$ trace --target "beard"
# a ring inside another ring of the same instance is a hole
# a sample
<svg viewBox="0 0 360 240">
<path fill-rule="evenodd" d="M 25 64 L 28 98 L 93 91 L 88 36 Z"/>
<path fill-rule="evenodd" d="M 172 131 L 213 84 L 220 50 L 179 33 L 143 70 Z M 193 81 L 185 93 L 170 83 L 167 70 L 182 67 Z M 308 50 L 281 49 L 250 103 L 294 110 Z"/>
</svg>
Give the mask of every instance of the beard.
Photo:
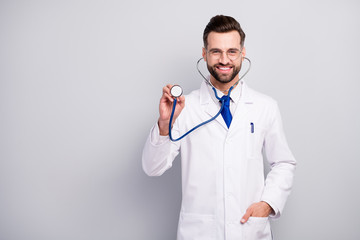
<svg viewBox="0 0 360 240">
<path fill-rule="evenodd" d="M 220 63 L 213 66 L 211 66 L 207 64 L 207 68 L 210 73 L 214 78 L 216 80 L 221 83 L 228 83 L 230 82 L 237 76 L 241 69 L 241 63 L 239 66 L 231 65 L 225 65 Z M 233 71 L 232 74 L 228 75 L 227 74 L 223 74 L 216 72 L 216 68 L 220 66 L 224 66 L 231 67 Z"/>
</svg>

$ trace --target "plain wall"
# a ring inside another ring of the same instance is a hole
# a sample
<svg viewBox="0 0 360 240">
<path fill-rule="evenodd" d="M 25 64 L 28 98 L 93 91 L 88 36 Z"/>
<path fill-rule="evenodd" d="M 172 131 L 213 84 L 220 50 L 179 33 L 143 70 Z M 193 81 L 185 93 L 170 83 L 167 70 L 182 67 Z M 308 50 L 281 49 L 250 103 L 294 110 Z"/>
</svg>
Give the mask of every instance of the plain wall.
<svg viewBox="0 0 360 240">
<path fill-rule="evenodd" d="M 253 88 L 275 98 L 279 103 L 289 144 L 298 162 L 293 191 L 281 219 L 272 223 L 276 240 L 329 239 L 360 240 L 360 192 L 359 115 L 360 65 L 360 2 L 355 0 L 329 1 L 298 0 L 252 1 L 164 1 L 80 1 L 39 1 L 1 0 L 0 8 L 0 240 L 112 240 L 125 239 L 168 240 L 175 239 L 181 195 L 180 174 L 180 160 L 176 159 L 173 167 L 161 177 L 152 178 L 145 175 L 141 167 L 142 148 L 151 127 L 157 121 L 159 100 L 163 86 L 169 83 L 182 84 L 186 94 L 199 87 L 202 81 L 194 65 L 201 56 L 202 32 L 211 17 L 217 14 L 231 15 L 239 21 L 247 35 L 245 45 L 253 66 L 245 81 Z"/>
</svg>

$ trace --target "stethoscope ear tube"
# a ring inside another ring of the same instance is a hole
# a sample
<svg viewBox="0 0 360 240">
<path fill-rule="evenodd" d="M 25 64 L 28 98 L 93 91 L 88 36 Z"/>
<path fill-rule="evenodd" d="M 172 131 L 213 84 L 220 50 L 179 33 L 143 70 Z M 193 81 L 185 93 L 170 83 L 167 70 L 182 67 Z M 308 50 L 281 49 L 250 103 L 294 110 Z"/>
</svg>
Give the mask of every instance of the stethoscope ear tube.
<svg viewBox="0 0 360 240">
<path fill-rule="evenodd" d="M 250 59 L 246 57 L 243 57 L 243 59 L 247 60 L 249 64 L 249 65 L 246 71 L 245 72 L 239 79 L 232 87 L 236 86 L 247 74 L 250 70 L 251 68 L 251 64 L 252 64 Z M 199 64 L 201 60 L 204 60 L 204 58 L 200 58 L 197 62 L 196 66 L 199 73 L 203 78 L 210 86 L 214 87 L 209 80 L 209 79 L 206 78 L 202 73 L 199 68 Z"/>
</svg>

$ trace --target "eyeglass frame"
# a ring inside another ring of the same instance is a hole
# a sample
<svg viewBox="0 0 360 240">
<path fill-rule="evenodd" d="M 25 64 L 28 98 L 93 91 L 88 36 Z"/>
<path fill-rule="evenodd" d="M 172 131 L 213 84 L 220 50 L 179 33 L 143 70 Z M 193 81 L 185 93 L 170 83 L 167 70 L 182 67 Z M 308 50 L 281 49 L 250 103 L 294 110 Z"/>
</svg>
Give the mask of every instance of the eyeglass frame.
<svg viewBox="0 0 360 240">
<path fill-rule="evenodd" d="M 231 61 L 235 61 L 236 60 L 240 57 L 243 50 L 243 48 L 240 49 L 242 50 L 235 48 L 231 48 L 226 51 L 226 52 L 220 49 L 216 48 L 208 50 L 205 48 L 206 53 L 209 53 L 210 57 L 212 57 L 212 59 L 216 60 L 220 59 L 223 53 L 226 53 L 227 58 L 231 60 Z M 234 59 L 233 60 L 230 56 L 229 58 L 229 51 L 232 51 L 230 50 L 235 50 L 239 51 L 239 56 Z M 222 53 L 216 58 L 213 57 L 215 56 L 211 56 L 211 51 L 212 51 L 216 50 L 214 51 L 219 51 Z"/>
</svg>

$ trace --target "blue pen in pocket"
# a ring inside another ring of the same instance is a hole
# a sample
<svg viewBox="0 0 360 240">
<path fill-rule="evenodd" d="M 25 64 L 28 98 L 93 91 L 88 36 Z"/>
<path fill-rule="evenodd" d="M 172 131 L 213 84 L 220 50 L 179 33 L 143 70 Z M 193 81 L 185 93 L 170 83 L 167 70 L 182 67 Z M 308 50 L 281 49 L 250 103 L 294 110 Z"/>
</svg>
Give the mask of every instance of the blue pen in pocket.
<svg viewBox="0 0 360 240">
<path fill-rule="evenodd" d="M 250 123 L 251 129 L 251 133 L 254 133 L 254 123 L 252 122 Z"/>
</svg>

